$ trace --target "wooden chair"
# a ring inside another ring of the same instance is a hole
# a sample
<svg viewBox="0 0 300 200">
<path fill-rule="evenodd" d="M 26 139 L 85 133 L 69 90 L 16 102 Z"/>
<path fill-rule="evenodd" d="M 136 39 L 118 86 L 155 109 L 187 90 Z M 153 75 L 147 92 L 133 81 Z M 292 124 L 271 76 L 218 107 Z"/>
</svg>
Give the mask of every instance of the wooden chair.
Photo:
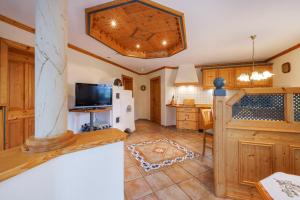
<svg viewBox="0 0 300 200">
<path fill-rule="evenodd" d="M 200 113 L 203 121 L 203 131 L 204 135 L 203 140 L 203 153 L 202 151 L 203 156 L 205 155 L 205 151 L 206 147 L 212 148 L 212 152 L 213 150 L 213 144 L 210 146 L 206 144 L 207 135 L 211 135 L 212 136 L 214 135 L 213 124 L 213 114 L 212 109 L 201 109 Z"/>
</svg>

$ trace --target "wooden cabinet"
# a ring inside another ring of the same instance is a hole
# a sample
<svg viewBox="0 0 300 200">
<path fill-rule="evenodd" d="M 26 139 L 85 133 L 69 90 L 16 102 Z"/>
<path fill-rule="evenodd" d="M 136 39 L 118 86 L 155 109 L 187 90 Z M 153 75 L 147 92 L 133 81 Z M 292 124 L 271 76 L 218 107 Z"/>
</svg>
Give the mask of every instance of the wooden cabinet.
<svg viewBox="0 0 300 200">
<path fill-rule="evenodd" d="M 216 69 L 206 69 L 202 71 L 202 80 L 203 88 L 207 88 L 207 89 L 215 87 L 214 86 L 213 82 L 218 76 L 218 70 Z"/>
<path fill-rule="evenodd" d="M 202 118 L 200 111 L 201 111 L 202 107 L 177 107 L 176 110 L 176 126 L 179 130 L 180 129 L 199 130 L 204 129 L 204 126 Z M 210 105 L 206 105 L 208 106 L 203 106 L 203 108 L 210 108 Z"/>
<path fill-rule="evenodd" d="M 224 69 L 219 69 L 218 72 L 218 77 L 220 77 L 224 78 L 225 82 L 225 88 L 229 89 L 233 89 L 235 86 L 235 69 L 233 68 L 222 68 Z"/>
<path fill-rule="evenodd" d="M 185 129 L 194 130 L 198 130 L 198 120 L 199 112 L 198 108 L 188 108 L 184 107 L 186 108 L 177 108 L 176 111 L 176 127 L 179 129 Z"/>
<path fill-rule="evenodd" d="M 240 81 L 237 79 L 240 75 L 244 73 L 247 74 L 251 74 L 252 72 L 252 67 L 239 67 L 241 68 L 236 68 L 235 71 L 235 88 L 247 88 L 251 87 L 251 82 L 248 82 Z"/>
<path fill-rule="evenodd" d="M 273 79 L 271 78 L 268 79 L 259 81 L 253 81 L 252 84 L 253 87 L 272 87 L 273 81 Z M 263 71 L 268 71 L 272 73 L 273 69 L 272 71 L 272 67 L 268 66 L 256 66 L 255 69 L 255 71 L 257 71 L 261 73 L 265 72 Z"/>
<path fill-rule="evenodd" d="M 227 68 L 215 69 L 206 69 L 202 70 L 202 85 L 204 89 L 213 89 L 214 87 L 213 82 L 215 78 L 220 77 L 224 78 L 225 80 L 225 88 L 228 89 L 238 89 L 242 88 L 261 87 L 272 87 L 272 82 L 273 84 L 272 78 L 266 79 L 268 80 L 256 81 L 244 82 L 237 79 L 243 73 L 251 75 L 252 71 L 252 67 L 225 67 Z M 255 70 L 261 72 L 267 71 L 272 72 L 272 66 L 268 65 L 260 65 L 262 66 L 257 66 L 256 65 Z"/>
</svg>

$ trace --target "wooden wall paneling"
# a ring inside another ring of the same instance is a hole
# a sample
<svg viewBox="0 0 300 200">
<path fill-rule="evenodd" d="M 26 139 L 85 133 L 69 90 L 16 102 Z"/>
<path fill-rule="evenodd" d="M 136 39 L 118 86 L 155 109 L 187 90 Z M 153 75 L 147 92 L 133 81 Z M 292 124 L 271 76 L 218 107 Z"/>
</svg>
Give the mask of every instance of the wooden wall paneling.
<svg viewBox="0 0 300 200">
<path fill-rule="evenodd" d="M 4 108 L 2 107 L 0 107 L 0 152 L 4 150 L 4 141 L 5 143 L 4 138 L 4 125 L 5 121 L 4 116 Z"/>
<path fill-rule="evenodd" d="M 34 136 L 35 126 L 35 118 L 33 117 L 28 118 L 24 119 L 24 136 L 25 138 L 29 138 L 30 136 Z"/>
<path fill-rule="evenodd" d="M 7 121 L 6 126 L 6 134 L 5 149 L 7 149 L 15 147 L 22 145 L 25 141 L 24 132 L 25 129 L 24 124 L 24 119 L 15 119 L 17 120 L 13 120 Z"/>
<path fill-rule="evenodd" d="M 250 142 L 244 141 L 240 141 L 239 144 L 239 179 L 241 184 L 254 184 L 257 182 L 270 175 L 274 172 L 273 159 L 274 161 L 274 144 L 260 143 Z"/>
<path fill-rule="evenodd" d="M 0 40 L 0 105 L 1 105 L 5 106 L 8 102 L 8 64 L 8 47 L 6 43 L 1 39 Z"/>
<path fill-rule="evenodd" d="M 289 146 L 290 148 L 290 161 L 291 161 L 290 171 L 292 174 L 299 175 L 300 177 L 300 146 L 295 146 L 291 145 Z"/>
<path fill-rule="evenodd" d="M 225 83 L 225 88 L 229 89 L 233 89 L 235 86 L 235 72 L 234 68 L 222 68 L 224 69 L 219 69 L 218 72 L 218 77 L 220 77 L 224 78 L 226 82 Z"/>
</svg>

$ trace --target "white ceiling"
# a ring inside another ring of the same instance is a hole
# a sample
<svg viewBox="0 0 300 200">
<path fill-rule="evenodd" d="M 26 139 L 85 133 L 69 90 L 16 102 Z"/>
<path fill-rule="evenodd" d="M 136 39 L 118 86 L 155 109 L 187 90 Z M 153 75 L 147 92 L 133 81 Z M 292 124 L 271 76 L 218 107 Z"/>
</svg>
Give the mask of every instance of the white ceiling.
<svg viewBox="0 0 300 200">
<path fill-rule="evenodd" d="M 251 41 L 248 37 L 252 34 L 257 34 L 256 47 L 256 56 L 257 60 L 263 60 L 272 56 L 275 54 L 300 42 L 300 0 L 156 0 L 156 2 L 180 11 L 185 14 L 188 48 L 180 53 L 168 58 L 148 59 L 142 59 L 126 57 L 117 54 L 111 49 L 91 38 L 85 33 L 85 8 L 104 3 L 111 0 L 69 0 L 68 8 L 69 18 L 69 42 L 94 53 L 110 60 L 139 72 L 146 72 L 162 66 L 176 66 L 189 63 L 196 64 L 207 64 L 233 62 L 242 62 L 251 60 Z M 30 26 L 34 27 L 34 20 L 35 0 L 0 0 L 0 13 Z"/>
</svg>

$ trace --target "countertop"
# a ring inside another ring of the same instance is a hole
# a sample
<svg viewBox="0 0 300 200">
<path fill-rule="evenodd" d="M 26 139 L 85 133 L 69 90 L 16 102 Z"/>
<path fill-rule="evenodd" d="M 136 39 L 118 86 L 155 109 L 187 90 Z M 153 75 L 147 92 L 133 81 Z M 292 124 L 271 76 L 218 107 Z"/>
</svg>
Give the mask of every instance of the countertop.
<svg viewBox="0 0 300 200">
<path fill-rule="evenodd" d="M 174 105 L 169 104 L 165 105 L 169 107 L 180 108 L 211 108 L 214 106 L 211 104 L 202 104 L 188 105 L 178 104 Z"/>
<path fill-rule="evenodd" d="M 48 161 L 52 159 L 62 155 L 95 147 L 107 144 L 125 140 L 127 136 L 127 134 L 117 129 L 113 128 L 109 129 L 85 133 L 77 134 L 75 136 L 76 141 L 70 145 L 61 149 L 43 153 L 31 153 L 23 152 L 20 147 L 13 148 L 5 151 L 0 152 L 0 182 L 9 178 L 15 176 L 32 168 Z"/>
</svg>

